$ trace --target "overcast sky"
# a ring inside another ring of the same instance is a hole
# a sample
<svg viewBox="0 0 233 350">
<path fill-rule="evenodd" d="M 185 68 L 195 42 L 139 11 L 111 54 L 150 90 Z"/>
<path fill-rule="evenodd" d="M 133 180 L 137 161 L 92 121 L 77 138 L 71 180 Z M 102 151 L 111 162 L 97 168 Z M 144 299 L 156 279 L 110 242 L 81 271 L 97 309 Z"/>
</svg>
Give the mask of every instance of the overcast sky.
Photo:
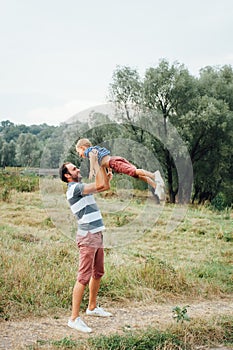
<svg viewBox="0 0 233 350">
<path fill-rule="evenodd" d="M 138 70 L 142 76 L 146 68 L 158 65 L 160 58 L 167 58 L 171 64 L 175 61 L 184 64 L 193 75 L 198 75 L 199 69 L 209 65 L 216 65 L 233 64 L 233 0 L 227 0 L 163 0 L 81 0 L 0 0 L 0 121 L 9 119 L 16 124 L 37 124 L 44 123 L 58 125 L 85 108 L 107 102 L 108 88 L 117 65 L 127 65 Z"/>
</svg>

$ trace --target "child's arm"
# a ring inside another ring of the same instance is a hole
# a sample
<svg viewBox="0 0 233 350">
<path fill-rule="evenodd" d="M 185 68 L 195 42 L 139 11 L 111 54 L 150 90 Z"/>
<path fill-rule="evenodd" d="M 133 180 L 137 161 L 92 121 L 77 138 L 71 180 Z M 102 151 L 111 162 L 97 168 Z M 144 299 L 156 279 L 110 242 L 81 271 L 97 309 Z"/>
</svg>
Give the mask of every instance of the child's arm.
<svg viewBox="0 0 233 350">
<path fill-rule="evenodd" d="M 98 159 L 97 157 L 98 151 L 94 149 L 89 153 L 90 167 L 89 180 L 90 180 L 94 177 L 92 176 L 96 176 L 97 171 L 99 167 L 98 166 Z"/>
</svg>

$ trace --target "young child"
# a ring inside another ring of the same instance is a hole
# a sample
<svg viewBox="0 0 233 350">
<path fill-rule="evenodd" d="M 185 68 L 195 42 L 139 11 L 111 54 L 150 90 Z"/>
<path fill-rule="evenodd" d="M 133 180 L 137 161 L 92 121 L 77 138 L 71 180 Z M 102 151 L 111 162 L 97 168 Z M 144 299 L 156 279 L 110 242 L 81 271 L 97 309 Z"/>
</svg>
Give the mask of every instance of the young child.
<svg viewBox="0 0 233 350">
<path fill-rule="evenodd" d="M 147 171 L 143 169 L 138 169 L 126 159 L 122 157 L 118 156 L 111 156 L 110 151 L 105 148 L 98 146 L 92 146 L 91 142 L 87 139 L 80 139 L 76 145 L 76 150 L 79 155 L 83 158 L 89 158 L 90 162 L 90 168 L 89 179 L 96 175 L 98 165 L 107 168 L 108 172 L 112 172 L 113 169 L 116 173 L 120 173 L 128 175 L 132 177 L 138 178 L 152 186 L 154 190 L 154 195 L 158 197 L 159 200 L 165 200 L 165 185 L 160 173 L 158 169 L 155 173 Z"/>
</svg>

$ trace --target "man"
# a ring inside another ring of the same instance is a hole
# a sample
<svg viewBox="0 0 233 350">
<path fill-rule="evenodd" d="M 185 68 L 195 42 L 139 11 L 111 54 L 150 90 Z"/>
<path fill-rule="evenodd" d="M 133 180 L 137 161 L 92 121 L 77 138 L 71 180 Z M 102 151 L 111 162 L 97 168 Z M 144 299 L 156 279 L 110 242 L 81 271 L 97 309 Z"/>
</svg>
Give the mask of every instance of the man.
<svg viewBox="0 0 233 350">
<path fill-rule="evenodd" d="M 77 218 L 78 223 L 77 242 L 79 249 L 79 267 L 77 280 L 74 286 L 72 298 L 72 313 L 68 322 L 68 326 L 83 332 L 89 333 L 92 331 L 79 316 L 81 302 L 86 285 L 89 284 L 89 303 L 86 312 L 87 315 L 105 317 L 112 316 L 112 314 L 97 306 L 97 295 L 99 290 L 101 277 L 104 275 L 104 255 L 102 231 L 104 228 L 102 217 L 94 198 L 93 193 L 101 192 L 109 189 L 110 185 L 111 175 L 107 174 L 105 169 L 100 167 L 96 177 L 95 183 L 91 183 L 87 184 L 81 183 L 81 176 L 80 171 L 74 164 L 67 162 L 62 165 L 59 170 L 61 180 L 68 184 L 66 196 L 72 211 Z"/>
</svg>

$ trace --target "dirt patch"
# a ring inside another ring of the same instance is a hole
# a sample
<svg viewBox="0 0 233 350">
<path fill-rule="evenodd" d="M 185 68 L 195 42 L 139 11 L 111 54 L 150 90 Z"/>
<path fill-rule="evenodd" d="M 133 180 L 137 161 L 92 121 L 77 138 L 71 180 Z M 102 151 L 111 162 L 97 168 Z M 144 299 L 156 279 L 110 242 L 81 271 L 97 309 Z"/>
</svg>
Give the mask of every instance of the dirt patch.
<svg viewBox="0 0 233 350">
<path fill-rule="evenodd" d="M 84 314 L 81 315 L 90 328 L 94 329 L 92 334 L 84 334 L 69 328 L 67 325 L 68 316 L 63 316 L 57 319 L 51 317 L 41 318 L 33 318 L 14 321 L 6 321 L 0 323 L 0 349 L 10 350 L 23 349 L 40 341 L 60 340 L 66 337 L 71 337 L 75 340 L 102 335 L 108 335 L 114 333 L 121 333 L 126 329 L 137 330 L 146 328 L 150 326 L 163 330 L 172 322 L 176 322 L 172 318 L 172 308 L 177 305 L 171 304 L 156 304 L 144 305 L 141 303 L 133 303 L 128 306 L 109 307 L 107 310 L 113 313 L 113 317 L 107 318 L 103 318 L 91 317 Z M 202 318 L 207 319 L 214 316 L 233 315 L 233 301 L 225 298 L 224 300 L 206 301 L 195 303 L 189 302 L 188 315 L 192 318 Z M 228 349 L 225 347 L 220 347 L 221 350 Z M 199 347 L 199 349 L 208 349 L 205 347 Z"/>
</svg>

